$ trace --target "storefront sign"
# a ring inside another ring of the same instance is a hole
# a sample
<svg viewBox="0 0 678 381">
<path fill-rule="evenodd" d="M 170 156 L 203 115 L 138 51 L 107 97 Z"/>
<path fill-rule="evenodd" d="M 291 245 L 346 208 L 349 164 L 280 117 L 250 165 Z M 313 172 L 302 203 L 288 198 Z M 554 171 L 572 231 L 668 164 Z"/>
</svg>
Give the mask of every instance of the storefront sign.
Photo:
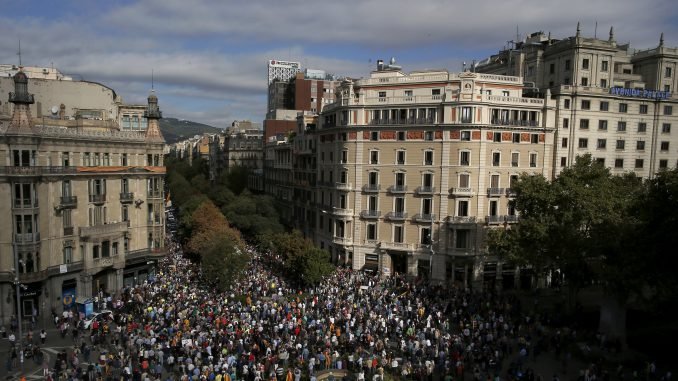
<svg viewBox="0 0 678 381">
<path fill-rule="evenodd" d="M 617 87 L 610 88 L 610 95 L 619 95 L 623 96 L 640 98 L 659 99 L 667 99 L 671 97 L 671 93 L 668 91 L 662 91 L 642 89 L 637 89 Z"/>
</svg>

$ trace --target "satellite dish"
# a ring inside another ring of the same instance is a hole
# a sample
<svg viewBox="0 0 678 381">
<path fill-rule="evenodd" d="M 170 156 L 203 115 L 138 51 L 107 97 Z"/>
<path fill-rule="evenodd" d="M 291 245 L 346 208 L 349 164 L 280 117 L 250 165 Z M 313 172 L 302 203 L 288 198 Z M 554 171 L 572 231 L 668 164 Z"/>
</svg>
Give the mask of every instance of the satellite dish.
<svg viewBox="0 0 678 381">
<path fill-rule="evenodd" d="M 59 107 L 57 106 L 52 106 L 50 110 L 53 115 L 57 115 L 59 110 Z"/>
</svg>

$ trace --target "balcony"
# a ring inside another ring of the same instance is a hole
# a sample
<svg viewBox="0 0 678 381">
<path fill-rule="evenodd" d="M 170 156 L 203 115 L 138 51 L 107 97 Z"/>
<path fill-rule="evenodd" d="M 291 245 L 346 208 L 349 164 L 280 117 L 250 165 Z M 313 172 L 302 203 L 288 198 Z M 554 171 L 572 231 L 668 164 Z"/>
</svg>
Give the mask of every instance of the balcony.
<svg viewBox="0 0 678 381">
<path fill-rule="evenodd" d="M 60 202 L 59 207 L 62 209 L 67 209 L 76 208 L 77 206 L 77 196 L 63 196 L 61 197 L 60 198 Z"/>
<path fill-rule="evenodd" d="M 37 232 L 36 233 L 32 233 L 14 234 L 14 242 L 17 244 L 29 244 L 36 243 L 40 241 L 40 234 L 41 233 Z"/>
<path fill-rule="evenodd" d="M 74 174 L 78 171 L 76 167 L 60 166 L 0 166 L 0 175 L 25 176 L 35 176 L 55 174 L 57 175 L 66 174 Z"/>
<path fill-rule="evenodd" d="M 130 203 L 134 201 L 134 193 L 132 192 L 121 192 L 120 195 L 120 202 L 123 203 Z"/>
<path fill-rule="evenodd" d="M 89 197 L 89 202 L 97 204 L 102 204 L 106 202 L 106 194 L 90 194 Z"/>
<path fill-rule="evenodd" d="M 408 243 L 400 242 L 383 242 L 382 240 L 381 244 L 381 248 L 387 250 L 408 251 L 412 250 L 412 246 Z"/>
<path fill-rule="evenodd" d="M 148 225 L 152 225 L 154 226 L 158 225 L 162 225 L 162 222 L 160 218 L 149 218 L 147 222 L 148 222 Z"/>
<path fill-rule="evenodd" d="M 380 217 L 381 213 L 380 211 L 374 210 L 364 210 L 360 212 L 360 217 L 366 219 L 377 219 Z"/>
<path fill-rule="evenodd" d="M 334 207 L 332 210 L 332 214 L 339 217 L 349 217 L 353 215 L 353 210 L 351 209 L 347 209 Z"/>
<path fill-rule="evenodd" d="M 64 227 L 63 230 L 63 235 L 65 236 L 69 236 L 74 234 L 74 227 L 70 226 L 71 227 Z"/>
<path fill-rule="evenodd" d="M 21 283 L 30 283 L 40 281 L 47 279 L 49 275 L 48 270 L 43 270 L 39 271 L 29 272 L 19 274 L 19 279 Z"/>
<path fill-rule="evenodd" d="M 506 188 L 506 196 L 509 197 L 515 197 L 516 195 L 516 193 L 514 189 L 510 188 Z"/>
<path fill-rule="evenodd" d="M 487 188 L 487 193 L 488 197 L 499 197 L 505 194 L 505 192 L 504 188 Z"/>
<path fill-rule="evenodd" d="M 148 190 L 147 197 L 148 198 L 162 198 L 163 196 L 163 191 L 161 190 Z"/>
<path fill-rule="evenodd" d="M 492 118 L 491 124 L 495 125 L 510 126 L 524 126 L 533 127 L 538 126 L 538 121 L 532 120 L 504 120 L 496 118 Z"/>
<path fill-rule="evenodd" d="M 507 215 L 506 218 L 506 222 L 510 224 L 519 222 L 519 216 L 517 215 Z"/>
<path fill-rule="evenodd" d="M 395 194 L 402 194 L 407 192 L 407 185 L 394 185 L 390 187 L 389 186 L 388 190 L 390 193 Z"/>
<path fill-rule="evenodd" d="M 122 233 L 128 230 L 128 222 L 115 222 L 117 223 L 112 223 L 87 227 L 79 227 L 79 235 L 82 237 L 97 236 L 102 235 L 112 235 Z"/>
<path fill-rule="evenodd" d="M 474 216 L 449 216 L 448 219 L 448 224 L 475 224 L 476 222 L 476 217 Z"/>
<path fill-rule="evenodd" d="M 416 222 L 430 222 L 434 221 L 435 217 L 435 214 L 431 214 L 417 213 L 419 214 L 415 214 L 413 218 Z"/>
<path fill-rule="evenodd" d="M 473 188 L 451 188 L 450 190 L 450 194 L 454 196 L 461 197 L 469 197 L 473 196 L 474 190 L 473 192 Z"/>
<path fill-rule="evenodd" d="M 333 237 L 333 243 L 335 244 L 348 245 L 352 243 L 352 238 L 342 237 Z"/>
<path fill-rule="evenodd" d="M 387 213 L 385 217 L 387 219 L 392 220 L 396 220 L 401 221 L 407 219 L 408 214 L 406 213 L 408 212 L 400 212 L 392 211 L 388 213 Z"/>
<path fill-rule="evenodd" d="M 486 219 L 486 223 L 491 225 L 496 224 L 504 224 L 502 223 L 506 222 L 506 216 L 504 215 L 495 215 L 491 216 L 486 216 L 485 221 Z"/>
<path fill-rule="evenodd" d="M 139 263 L 163 257 L 166 253 L 166 249 L 163 247 L 158 248 L 144 249 L 130 251 L 125 254 L 125 258 L 126 264 Z"/>
<path fill-rule="evenodd" d="M 421 186 L 417 188 L 416 188 L 415 192 L 420 195 L 431 195 L 435 193 L 435 187 L 431 186 Z"/>
<path fill-rule="evenodd" d="M 365 193 L 375 193 L 380 191 L 380 184 L 365 184 L 364 186 L 363 184 L 362 191 Z"/>
<path fill-rule="evenodd" d="M 334 184 L 334 188 L 337 190 L 344 191 L 348 191 L 352 190 L 352 184 L 348 183 L 344 183 L 338 182 Z"/>
</svg>

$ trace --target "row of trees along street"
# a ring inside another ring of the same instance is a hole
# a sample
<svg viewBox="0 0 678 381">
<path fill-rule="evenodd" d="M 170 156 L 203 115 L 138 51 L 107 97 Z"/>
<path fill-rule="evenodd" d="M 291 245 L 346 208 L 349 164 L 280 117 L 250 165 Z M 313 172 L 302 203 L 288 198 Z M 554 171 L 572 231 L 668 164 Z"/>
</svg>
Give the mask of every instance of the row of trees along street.
<svg viewBox="0 0 678 381">
<path fill-rule="evenodd" d="M 179 228 L 178 233 L 185 252 L 201 263 L 205 276 L 221 290 L 228 290 L 230 286 L 243 272 L 249 260 L 245 246 L 246 242 L 262 250 L 270 250 L 280 255 L 283 262 L 283 268 L 277 269 L 300 287 L 316 285 L 334 269 L 329 259 L 329 253 L 316 247 L 298 231 L 289 231 L 281 222 L 273 200 L 270 196 L 253 194 L 246 189 L 248 172 L 245 168 L 237 167 L 209 182 L 207 163 L 201 159 L 193 160 L 191 165 L 185 160 L 167 157 L 167 181 L 173 206 L 178 210 Z"/>
<path fill-rule="evenodd" d="M 523 174 L 513 187 L 516 194 L 513 202 L 521 218 L 515 227 L 490 231 L 488 246 L 489 252 L 516 264 L 530 267 L 543 279 L 549 273 L 554 282 L 561 282 L 567 291 L 570 308 L 581 289 L 595 287 L 601 290 L 599 330 L 610 338 L 626 341 L 626 312 L 628 308 L 667 312 L 676 310 L 675 300 L 678 293 L 678 277 L 674 274 L 678 266 L 678 235 L 674 232 L 678 223 L 678 169 L 662 170 L 652 179 L 644 180 L 631 173 L 618 176 L 588 155 L 578 157 L 573 165 L 563 170 L 552 182 L 541 176 Z"/>
</svg>

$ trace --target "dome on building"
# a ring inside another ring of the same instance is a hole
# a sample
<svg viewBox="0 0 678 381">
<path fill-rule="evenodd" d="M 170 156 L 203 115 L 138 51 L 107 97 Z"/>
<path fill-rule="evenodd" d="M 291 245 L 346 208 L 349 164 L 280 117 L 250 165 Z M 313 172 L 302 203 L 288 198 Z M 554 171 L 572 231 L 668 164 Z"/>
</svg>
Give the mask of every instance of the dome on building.
<svg viewBox="0 0 678 381">
<path fill-rule="evenodd" d="M 20 71 L 16 73 L 13 78 L 15 83 L 28 83 L 28 78 L 24 72 L 22 71 Z"/>
</svg>

